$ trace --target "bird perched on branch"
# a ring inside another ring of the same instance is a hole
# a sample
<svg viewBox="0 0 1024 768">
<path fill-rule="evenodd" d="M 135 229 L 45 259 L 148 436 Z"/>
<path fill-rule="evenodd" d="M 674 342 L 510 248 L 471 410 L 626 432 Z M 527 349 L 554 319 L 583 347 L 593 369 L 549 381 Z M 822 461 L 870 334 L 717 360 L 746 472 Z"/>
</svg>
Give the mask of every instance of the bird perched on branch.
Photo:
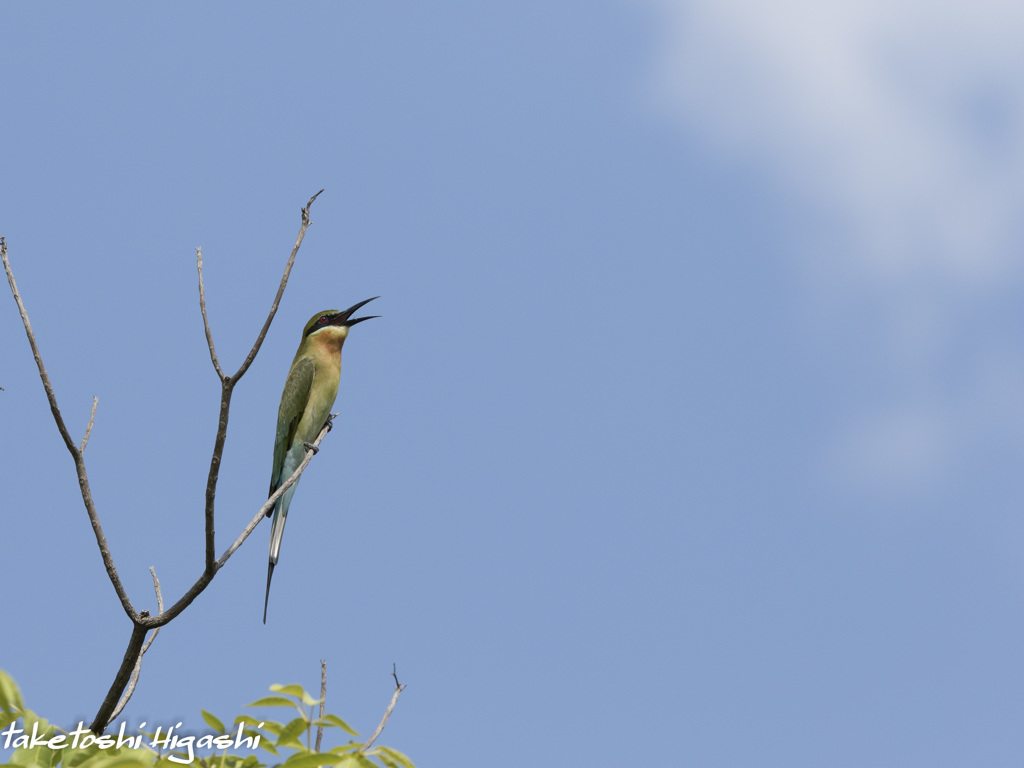
<svg viewBox="0 0 1024 768">
<path fill-rule="evenodd" d="M 354 312 L 378 296 L 358 303 L 344 311 L 328 310 L 315 314 L 304 327 L 302 338 L 285 383 L 279 408 L 269 496 L 273 494 L 298 468 L 307 450 L 315 450 L 311 444 L 328 421 L 339 388 L 342 347 L 352 326 L 377 316 L 351 318 Z M 280 548 L 291 499 L 298 485 L 297 481 L 285 491 L 268 516 L 272 515 L 268 573 L 263 621 L 265 625 L 272 573 L 278 561 Z"/>
</svg>

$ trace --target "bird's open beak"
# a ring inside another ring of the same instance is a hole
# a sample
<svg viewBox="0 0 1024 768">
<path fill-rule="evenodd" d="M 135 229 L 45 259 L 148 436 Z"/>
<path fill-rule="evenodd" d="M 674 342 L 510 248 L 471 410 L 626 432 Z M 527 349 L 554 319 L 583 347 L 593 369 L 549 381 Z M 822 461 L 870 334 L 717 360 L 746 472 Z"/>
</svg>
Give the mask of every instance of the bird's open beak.
<svg viewBox="0 0 1024 768">
<path fill-rule="evenodd" d="M 334 318 L 331 324 L 336 325 L 350 327 L 366 320 L 375 318 L 380 316 L 369 316 L 350 319 L 352 314 L 361 307 L 379 297 L 378 296 L 360 302 L 347 309 Z"/>
</svg>

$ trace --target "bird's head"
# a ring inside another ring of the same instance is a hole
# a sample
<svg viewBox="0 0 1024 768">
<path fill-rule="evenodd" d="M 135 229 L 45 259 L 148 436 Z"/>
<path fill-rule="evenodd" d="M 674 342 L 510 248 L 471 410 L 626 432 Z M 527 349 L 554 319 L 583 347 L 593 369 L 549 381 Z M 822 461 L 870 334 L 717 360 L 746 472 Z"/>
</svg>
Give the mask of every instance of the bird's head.
<svg viewBox="0 0 1024 768">
<path fill-rule="evenodd" d="M 349 328 L 354 325 L 377 316 L 368 316 L 356 318 L 352 318 L 352 314 L 364 305 L 378 297 L 373 297 L 358 303 L 343 311 L 333 310 L 322 311 L 313 316 L 306 325 L 303 332 L 303 339 L 313 337 L 342 343 L 347 336 Z"/>
</svg>

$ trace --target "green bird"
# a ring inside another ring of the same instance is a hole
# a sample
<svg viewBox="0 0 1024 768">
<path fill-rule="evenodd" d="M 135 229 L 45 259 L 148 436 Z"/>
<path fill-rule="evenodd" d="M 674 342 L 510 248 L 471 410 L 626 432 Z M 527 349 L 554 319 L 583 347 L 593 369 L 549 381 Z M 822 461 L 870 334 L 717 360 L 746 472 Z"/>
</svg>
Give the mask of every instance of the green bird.
<svg viewBox="0 0 1024 768">
<path fill-rule="evenodd" d="M 273 494 L 293 473 L 302 461 L 306 451 L 327 422 L 339 388 L 341 365 L 341 351 L 351 326 L 377 316 L 350 318 L 354 312 L 378 296 L 353 305 L 345 311 L 327 310 L 315 314 L 304 327 L 301 341 L 286 379 L 279 408 L 269 495 Z M 268 574 L 263 621 L 265 625 L 272 574 L 277 563 L 291 499 L 298 485 L 297 481 L 284 492 L 267 516 L 272 515 Z"/>
</svg>

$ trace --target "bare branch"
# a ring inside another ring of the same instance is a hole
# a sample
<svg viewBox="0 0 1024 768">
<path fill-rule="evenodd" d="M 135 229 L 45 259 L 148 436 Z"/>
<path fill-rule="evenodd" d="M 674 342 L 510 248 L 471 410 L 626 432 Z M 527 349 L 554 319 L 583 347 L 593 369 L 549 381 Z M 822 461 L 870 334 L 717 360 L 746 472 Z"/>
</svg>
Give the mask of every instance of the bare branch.
<svg viewBox="0 0 1024 768">
<path fill-rule="evenodd" d="M 216 354 L 211 330 L 208 322 L 205 299 L 205 294 L 202 267 L 202 256 L 201 247 L 196 247 L 200 306 L 204 325 L 205 333 L 211 357 L 212 362 L 219 377 L 223 382 L 224 376 Z"/>
<path fill-rule="evenodd" d="M 74 443 L 62 418 L 52 386 L 38 348 L 27 312 L 21 297 L 8 259 L 7 248 L 4 238 L 0 238 L 0 254 L 12 293 L 18 307 L 41 379 L 58 429 L 75 464 L 81 493 L 108 576 L 127 615 L 136 623 L 139 619 L 139 614 L 134 608 L 118 575 L 94 505 L 82 453 Z"/>
<path fill-rule="evenodd" d="M 79 448 L 79 452 L 84 454 L 84 451 L 86 447 L 93 428 L 96 411 L 98 403 L 98 397 L 94 396 L 90 417 L 85 434 Z"/>
<path fill-rule="evenodd" d="M 315 752 L 320 753 L 321 742 L 323 733 L 323 722 L 325 711 L 326 689 L 326 660 L 321 658 L 321 692 L 319 708 L 319 724 L 317 730 L 315 745 Z"/>
<path fill-rule="evenodd" d="M 143 657 L 149 649 L 159 633 L 160 628 L 156 628 L 142 647 L 134 666 L 128 686 L 106 723 L 106 727 L 112 723 L 124 708 L 134 693 L 140 674 Z M 158 613 L 163 613 L 164 607 L 160 583 L 152 565 L 149 569 L 153 580 L 158 607 Z"/>
<path fill-rule="evenodd" d="M 207 584 L 215 572 L 214 564 L 215 550 L 215 523 L 214 512 L 216 488 L 228 424 L 230 401 L 233 388 L 233 382 L 229 376 L 222 380 L 222 391 L 218 425 L 205 494 L 204 524 L 205 532 L 205 565 L 204 576 Z"/>
<path fill-rule="evenodd" d="M 178 615 L 202 592 L 212 579 L 214 574 L 222 568 L 228 560 L 273 508 L 279 498 L 296 482 L 307 467 L 315 452 L 310 449 L 293 473 L 264 503 L 239 536 L 214 564 L 213 574 L 204 571 L 194 584 L 175 604 L 165 611 L 161 610 L 160 615 L 141 619 L 141 623 L 148 628 L 154 628 L 166 625 Z M 318 448 L 329 430 L 326 424 L 311 445 Z"/>
<path fill-rule="evenodd" d="M 393 663 L 393 676 L 395 680 L 395 687 L 392 698 L 379 724 L 371 736 L 363 745 L 358 752 L 365 755 L 382 732 L 397 702 L 399 696 L 406 686 L 399 683 L 395 669 L 395 665 Z"/>
<path fill-rule="evenodd" d="M 265 338 L 277 310 L 288 280 L 295 258 L 303 240 L 306 230 L 311 223 L 309 214 L 311 206 L 316 199 L 324 190 L 322 189 L 311 197 L 302 211 L 302 223 L 269 314 L 252 349 L 239 369 L 231 378 L 236 381 L 244 375 L 255 358 Z"/>
<path fill-rule="evenodd" d="M 226 434 L 231 396 L 233 388 L 248 369 L 258 353 L 276 313 L 298 251 L 310 222 L 309 213 L 311 205 L 323 190 L 321 190 L 311 197 L 302 211 L 302 222 L 271 309 L 254 345 L 239 370 L 232 376 L 222 376 L 222 395 L 217 434 L 209 472 L 206 492 L 205 523 L 206 553 L 203 589 L 215 573 L 215 542 L 214 511 L 215 495 Z"/>
<path fill-rule="evenodd" d="M 216 570 L 221 569 L 230 557 L 274 507 L 278 499 L 297 481 L 316 453 L 312 450 L 308 450 L 300 464 L 289 478 L 279 486 L 263 505 L 235 541 L 222 555 L 216 562 Z M 330 428 L 325 424 L 318 436 L 311 444 L 315 448 L 319 447 Z M 339 414 L 333 413 L 332 418 Z"/>
<path fill-rule="evenodd" d="M 106 570 L 125 611 L 133 623 L 132 633 L 118 672 L 90 728 L 97 734 L 102 732 L 131 696 L 138 679 L 142 656 L 155 638 L 156 633 L 145 643 L 146 633 L 164 626 L 180 614 L 207 586 L 219 570 L 286 490 L 296 482 L 329 429 L 325 426 L 297 469 L 268 500 L 240 536 L 219 559 L 215 560 L 214 506 L 216 489 L 226 436 L 231 396 L 235 385 L 250 367 L 261 347 L 278 308 L 297 254 L 311 221 L 309 216 L 311 205 L 323 190 L 311 197 L 302 211 L 302 222 L 270 311 L 255 343 L 239 369 L 232 377 L 224 375 L 215 351 L 205 306 L 201 250 L 197 248 L 197 268 L 199 275 L 200 305 L 211 358 L 223 386 L 217 430 L 207 483 L 204 515 L 205 523 L 205 568 L 200 577 L 170 609 L 165 611 L 158 580 L 152 571 L 160 612 L 155 618 L 148 611 L 136 612 L 118 575 L 94 505 L 83 457 L 93 426 L 98 399 L 94 398 L 89 424 L 80 446 L 75 445 L 62 418 L 53 389 L 43 362 L 7 256 L 6 240 L 0 236 L 0 254 L 12 293 L 18 307 L 56 425 L 75 464 L 82 496 Z"/>
<path fill-rule="evenodd" d="M 149 568 L 154 584 L 154 588 L 157 600 L 158 608 L 158 616 L 164 612 L 164 604 L 159 580 L 158 579 L 153 566 Z M 159 630 L 159 626 L 156 632 L 152 635 L 146 643 L 143 649 L 143 653 L 147 652 L 157 635 Z"/>
<path fill-rule="evenodd" d="M 68 449 L 72 456 L 76 456 L 77 450 L 64 423 L 55 395 L 37 345 L 28 315 L 18 290 L 12 270 L 9 263 L 5 239 L 0 238 L 0 254 L 12 293 L 18 307 L 41 379 L 56 423 Z"/>
<path fill-rule="evenodd" d="M 112 719 L 111 714 L 114 710 L 119 700 L 120 693 L 125 690 L 134 669 L 141 658 L 142 649 L 147 630 L 142 624 L 136 623 L 133 628 L 129 643 L 117 674 L 94 720 L 90 726 L 90 730 L 100 735 Z M 148 611 L 143 611 L 139 621 L 148 616 Z"/>
</svg>

